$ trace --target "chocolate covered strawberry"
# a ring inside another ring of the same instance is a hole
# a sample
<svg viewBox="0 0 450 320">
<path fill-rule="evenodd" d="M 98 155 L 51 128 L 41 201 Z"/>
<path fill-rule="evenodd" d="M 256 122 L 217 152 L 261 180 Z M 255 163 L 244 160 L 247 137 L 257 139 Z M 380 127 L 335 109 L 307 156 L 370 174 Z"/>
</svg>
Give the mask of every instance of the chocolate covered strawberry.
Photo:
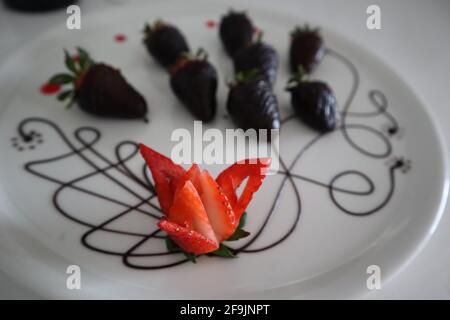
<svg viewBox="0 0 450 320">
<path fill-rule="evenodd" d="M 218 82 L 216 69 L 207 60 L 207 55 L 202 49 L 195 56 L 189 55 L 182 55 L 177 61 L 171 70 L 170 84 L 172 89 L 178 98 L 191 112 L 198 119 L 206 122 L 211 121 L 215 115 L 217 102 L 216 98 L 217 84 Z"/>
<path fill-rule="evenodd" d="M 57 74 L 50 79 L 48 83 L 69 86 L 72 88 L 62 91 L 58 96 L 59 101 L 69 100 L 68 108 L 75 102 L 79 105 L 81 109 L 91 114 L 103 117 L 109 117 L 126 119 L 145 118 L 147 113 L 147 104 L 143 96 L 131 86 L 117 69 L 103 63 L 97 63 L 93 61 L 85 50 L 78 48 L 78 60 L 71 57 L 65 50 L 65 64 L 69 71 L 68 73 L 61 73 Z"/>
<path fill-rule="evenodd" d="M 287 91 L 291 92 L 291 104 L 300 119 L 311 127 L 321 132 L 326 132 L 334 130 L 337 124 L 338 116 L 337 101 L 332 90 L 326 83 L 319 81 L 310 81 L 306 73 L 300 72 L 289 81 Z"/>
<path fill-rule="evenodd" d="M 233 57 L 235 73 L 242 72 L 248 72 L 252 70 L 257 69 L 271 87 L 273 86 L 275 82 L 279 63 L 278 56 L 275 50 L 272 46 L 261 41 L 262 34 L 260 34 L 257 40 L 253 43 L 240 49 Z"/>
<path fill-rule="evenodd" d="M 237 240 L 250 234 L 240 228 L 240 220 L 253 195 L 260 187 L 270 164 L 270 158 L 248 160 L 236 163 L 221 173 L 216 180 L 205 170 L 201 171 L 195 163 L 186 171 L 167 157 L 140 143 L 140 151 L 146 162 L 152 174 L 156 191 L 164 216 L 158 223 L 158 227 L 167 233 L 168 237 L 179 247 L 181 251 L 189 255 L 197 255 L 209 253 L 225 256 L 233 256 L 232 250 L 221 242 Z M 238 189 L 245 181 L 245 186 L 238 196 Z"/>
<path fill-rule="evenodd" d="M 236 75 L 235 82 L 230 84 L 230 89 L 227 101 L 227 109 L 233 120 L 240 128 L 247 129 L 251 128 L 256 129 L 268 129 L 270 135 L 270 129 L 280 129 L 280 117 L 277 99 L 271 88 L 265 80 L 261 77 L 256 69 L 248 72 L 241 72 Z"/>
<path fill-rule="evenodd" d="M 254 31 L 253 25 L 251 21 L 245 12 L 238 12 L 230 10 L 227 15 L 223 16 L 220 23 L 220 27 L 219 32 L 221 40 L 227 53 L 232 57 L 235 53 L 235 52 L 251 43 Z"/>
<path fill-rule="evenodd" d="M 143 41 L 150 54 L 162 65 L 167 68 L 170 68 L 177 60 L 181 54 L 190 52 L 188 44 L 185 38 L 178 28 L 162 21 L 156 21 L 153 26 L 146 24 L 144 28 L 144 39 Z"/>
<path fill-rule="evenodd" d="M 291 39 L 289 55 L 290 64 L 290 68 L 293 73 L 297 72 L 300 66 L 308 73 L 312 72 L 317 65 L 319 64 L 323 57 L 325 52 L 325 46 L 318 28 L 310 28 L 307 24 L 303 27 L 296 27 L 291 33 Z"/>
</svg>

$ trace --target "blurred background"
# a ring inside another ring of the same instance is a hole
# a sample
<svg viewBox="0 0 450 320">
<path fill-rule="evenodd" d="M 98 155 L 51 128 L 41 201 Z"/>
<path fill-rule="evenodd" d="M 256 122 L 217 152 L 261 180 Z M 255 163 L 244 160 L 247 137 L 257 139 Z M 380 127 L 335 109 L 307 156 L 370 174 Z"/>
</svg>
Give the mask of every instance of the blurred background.
<svg viewBox="0 0 450 320">
<path fill-rule="evenodd" d="M 450 69 L 450 0 L 338 0 L 281 0 L 277 1 L 263 0 L 242 0 L 242 9 L 249 5 L 254 5 L 292 12 L 297 12 L 303 18 L 309 19 L 316 24 L 323 25 L 334 30 L 369 50 L 382 59 L 404 79 L 425 102 L 437 118 L 443 132 L 448 149 L 450 140 L 450 127 L 447 123 L 450 119 L 450 97 L 448 88 Z M 66 23 L 66 5 L 77 3 L 80 7 L 83 15 L 113 7 L 124 7 L 136 5 L 139 0 L 0 0 L 0 65 L 18 50 L 47 29 Z M 372 292 L 367 298 L 378 299 L 383 298 L 416 299 L 450 299 L 450 251 L 448 247 L 450 240 L 450 209 L 447 208 L 439 226 L 431 240 L 417 258 L 402 271 L 399 275 L 380 290 Z M 20 287 L 0 271 L 0 298 L 34 298 L 34 296 Z M 366 9 L 371 3 L 381 7 L 381 30 L 368 30 L 366 26 Z M 172 0 L 164 0 L 167 4 Z"/>
</svg>

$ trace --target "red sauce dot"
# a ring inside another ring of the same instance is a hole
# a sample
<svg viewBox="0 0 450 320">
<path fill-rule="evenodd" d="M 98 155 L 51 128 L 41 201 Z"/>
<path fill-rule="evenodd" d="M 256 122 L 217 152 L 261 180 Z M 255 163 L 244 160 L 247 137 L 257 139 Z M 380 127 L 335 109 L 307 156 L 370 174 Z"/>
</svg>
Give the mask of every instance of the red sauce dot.
<svg viewBox="0 0 450 320">
<path fill-rule="evenodd" d="M 217 26 L 217 22 L 213 20 L 210 20 L 206 21 L 206 26 L 209 28 L 215 28 Z"/>
<path fill-rule="evenodd" d="M 72 56 L 72 58 L 75 62 L 79 62 L 80 58 L 81 57 L 77 54 L 76 54 Z"/>
<path fill-rule="evenodd" d="M 51 95 L 56 93 L 61 90 L 61 86 L 58 84 L 47 83 L 47 84 L 42 85 L 40 89 L 41 93 L 47 95 Z"/>
<path fill-rule="evenodd" d="M 114 36 L 114 40 L 117 42 L 122 43 L 120 42 L 125 42 L 127 40 L 127 36 L 123 34 L 117 34 Z"/>
</svg>

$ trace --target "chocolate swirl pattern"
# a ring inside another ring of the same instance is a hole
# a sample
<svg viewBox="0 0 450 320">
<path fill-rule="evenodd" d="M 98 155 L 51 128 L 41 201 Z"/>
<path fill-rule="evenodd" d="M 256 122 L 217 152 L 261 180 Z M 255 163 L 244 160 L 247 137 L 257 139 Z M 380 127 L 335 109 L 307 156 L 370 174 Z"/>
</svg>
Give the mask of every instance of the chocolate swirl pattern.
<svg viewBox="0 0 450 320">
<path fill-rule="evenodd" d="M 11 139 L 12 146 L 19 151 L 32 150 L 44 141 L 44 136 L 37 130 L 47 125 L 69 150 L 54 157 L 26 162 L 23 168 L 31 174 L 53 183 L 57 186 L 52 196 L 53 206 L 61 215 L 87 228 L 80 239 L 83 246 L 99 253 L 120 257 L 125 265 L 131 268 L 148 270 L 166 268 L 179 265 L 188 261 L 182 254 L 163 250 L 155 252 L 146 251 L 145 244 L 151 241 L 164 242 L 164 234 L 156 228 L 156 222 L 163 214 L 160 208 L 150 201 L 156 197 L 155 191 L 145 166 L 137 174 L 128 163 L 138 155 L 138 144 L 133 141 L 121 141 L 114 147 L 114 159 L 109 158 L 98 150 L 97 145 L 101 139 L 101 133 L 98 129 L 90 127 L 80 127 L 73 132 L 73 136 L 69 136 L 55 123 L 48 119 L 32 117 L 22 120 L 17 127 L 18 136 Z M 381 210 L 389 203 L 395 192 L 396 180 L 399 172 L 405 173 L 411 168 L 411 161 L 401 157 L 392 157 L 393 148 L 391 141 L 393 137 L 401 138 L 398 121 L 389 111 L 387 98 L 381 91 L 373 89 L 368 92 L 368 101 L 373 110 L 368 112 L 354 112 L 349 110 L 359 87 L 359 74 L 352 62 L 339 53 L 327 48 L 326 55 L 345 65 L 352 74 L 353 81 L 350 93 L 342 107 L 340 126 L 332 133 L 317 135 L 297 152 L 291 163 L 287 164 L 280 155 L 281 170 L 277 174 L 281 176 L 281 183 L 260 227 L 233 249 L 238 253 L 254 253 L 270 249 L 287 240 L 291 234 L 299 229 L 302 206 L 302 197 L 297 183 L 313 184 L 322 188 L 338 211 L 357 217 L 368 216 Z M 347 206 L 339 195 L 345 195 L 350 199 L 354 197 L 369 197 L 377 191 L 374 183 L 367 173 L 352 169 L 341 171 L 333 175 L 329 181 L 320 181 L 311 177 L 297 174 L 294 169 L 302 157 L 316 145 L 327 134 L 341 135 L 349 146 L 367 158 L 387 160 L 387 182 L 382 191 L 386 193 L 379 202 L 371 208 L 357 211 Z M 63 192 L 79 192 L 85 197 L 95 198 L 116 205 L 120 211 L 98 223 L 94 223 L 65 210 Z M 264 237 L 264 232 L 275 214 L 278 203 L 282 194 L 288 188 L 293 188 L 296 214 L 288 230 L 277 239 L 268 244 L 258 246 L 257 240 Z M 74 157 L 89 167 L 89 172 L 68 180 L 47 174 L 41 169 Z M 94 191 L 83 186 L 79 183 L 99 176 L 106 179 L 131 197 L 130 201 L 124 201 L 100 191 Z M 97 244 L 92 240 L 98 232 L 107 233 L 116 237 L 126 237 L 130 239 L 125 249 L 111 249 Z M 154 229 L 147 232 L 128 231 L 127 225 L 118 223 L 125 216 L 136 213 L 143 216 Z M 358 130 L 377 138 L 383 143 L 381 150 L 370 150 L 353 138 L 351 130 Z M 347 188 L 339 187 L 339 180 L 352 176 L 364 182 L 365 188 Z M 382 117 L 388 121 L 381 129 L 364 123 L 364 119 Z M 297 121 L 294 116 L 289 116 L 281 122 Z M 143 189 L 148 196 L 142 196 L 135 188 Z"/>
</svg>

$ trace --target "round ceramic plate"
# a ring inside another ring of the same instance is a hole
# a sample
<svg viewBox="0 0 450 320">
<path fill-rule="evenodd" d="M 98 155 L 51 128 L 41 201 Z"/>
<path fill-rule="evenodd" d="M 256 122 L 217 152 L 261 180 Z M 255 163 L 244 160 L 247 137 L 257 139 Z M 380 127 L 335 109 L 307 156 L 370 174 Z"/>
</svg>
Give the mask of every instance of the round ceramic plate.
<svg viewBox="0 0 450 320">
<path fill-rule="evenodd" d="M 246 298 L 357 297 L 367 293 L 368 266 L 377 265 L 381 271 L 381 283 L 385 282 L 419 251 L 438 224 L 447 193 L 445 182 L 447 176 L 445 156 L 435 123 L 421 101 L 393 71 L 366 51 L 321 26 L 327 49 L 326 56 L 312 77 L 328 82 L 336 94 L 341 114 L 340 126 L 332 133 L 320 136 L 293 116 L 288 93 L 283 90 L 289 76 L 287 59 L 289 32 L 295 25 L 308 22 L 305 18 L 245 7 L 259 29 L 264 30 L 264 40 L 275 46 L 280 58 L 280 66 L 275 88 L 283 120 L 280 136 L 280 155 L 288 170 L 269 176 L 249 207 L 246 228 L 252 235 L 231 245 L 245 248 L 236 259 L 201 256 L 196 263 L 178 263 L 185 258 L 180 254 L 167 254 L 163 238 L 147 237 L 155 230 L 158 202 L 145 185 L 142 157 L 134 153 L 134 142 L 142 142 L 167 155 L 174 145 L 169 136 L 175 128 L 193 128 L 193 117 L 176 99 L 170 90 L 167 73 L 149 56 L 142 44 L 141 30 L 145 22 L 162 18 L 179 26 L 193 48 L 204 47 L 219 73 L 218 113 L 214 121 L 203 128 L 235 128 L 226 114 L 227 79 L 232 77 L 232 66 L 218 38 L 217 23 L 230 6 L 210 1 L 180 2 L 168 5 L 160 2 L 83 17 L 81 30 L 69 31 L 61 24 L 13 56 L 0 71 L 1 114 L 0 119 L 0 270 L 42 297 L 89 298 Z M 115 65 L 148 100 L 150 123 L 99 119 L 83 113 L 77 106 L 67 110 L 54 97 L 41 93 L 40 86 L 53 74 L 63 69 L 62 48 L 85 47 L 95 59 Z M 66 289 L 67 268 L 71 264 L 81 268 L 81 290 Z M 224 166 L 203 166 L 216 175 Z"/>
</svg>

